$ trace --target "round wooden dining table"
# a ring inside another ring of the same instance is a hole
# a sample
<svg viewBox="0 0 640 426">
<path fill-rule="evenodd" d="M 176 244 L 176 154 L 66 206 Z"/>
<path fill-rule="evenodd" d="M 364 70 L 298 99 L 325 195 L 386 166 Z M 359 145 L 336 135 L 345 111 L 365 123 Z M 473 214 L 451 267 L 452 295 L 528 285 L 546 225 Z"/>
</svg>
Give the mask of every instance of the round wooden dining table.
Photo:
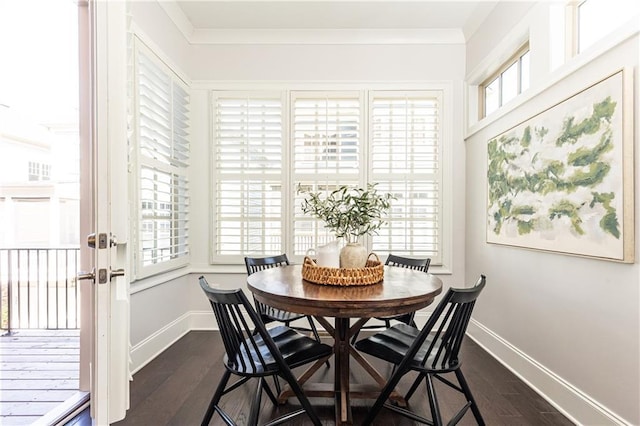
<svg viewBox="0 0 640 426">
<path fill-rule="evenodd" d="M 310 396 L 335 398 L 336 425 L 352 424 L 351 398 L 375 399 L 387 380 L 351 345 L 350 338 L 372 317 L 378 317 L 405 314 L 427 307 L 442 290 L 442 281 L 433 275 L 401 267 L 385 266 L 383 282 L 371 285 L 355 286 L 342 286 L 314 284 L 303 279 L 301 264 L 267 269 L 253 273 L 247 279 L 248 287 L 258 301 L 273 307 L 301 314 L 313 315 L 316 319 L 333 338 L 335 373 L 333 384 L 307 382 L 323 364 L 323 360 L 316 362 L 298 378 L 306 394 Z M 349 384 L 350 357 L 357 361 L 373 379 L 374 384 Z M 283 402 L 293 394 L 285 389 L 278 398 Z M 405 404 L 402 397 L 394 393 L 391 398 L 401 405 Z M 335 319 L 333 325 L 328 321 L 327 316 Z"/>
</svg>

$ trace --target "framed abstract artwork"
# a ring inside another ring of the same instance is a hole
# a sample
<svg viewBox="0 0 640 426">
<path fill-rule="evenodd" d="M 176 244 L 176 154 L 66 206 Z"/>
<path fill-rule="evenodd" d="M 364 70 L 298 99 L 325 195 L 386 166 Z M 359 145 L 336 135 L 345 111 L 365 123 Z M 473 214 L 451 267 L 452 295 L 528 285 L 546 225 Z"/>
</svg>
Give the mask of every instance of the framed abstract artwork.
<svg viewBox="0 0 640 426">
<path fill-rule="evenodd" d="M 632 88 L 630 71 L 620 70 L 490 140 L 488 144 L 488 187 L 487 242 L 625 262 L 634 262 L 633 195 L 633 169 Z"/>
</svg>

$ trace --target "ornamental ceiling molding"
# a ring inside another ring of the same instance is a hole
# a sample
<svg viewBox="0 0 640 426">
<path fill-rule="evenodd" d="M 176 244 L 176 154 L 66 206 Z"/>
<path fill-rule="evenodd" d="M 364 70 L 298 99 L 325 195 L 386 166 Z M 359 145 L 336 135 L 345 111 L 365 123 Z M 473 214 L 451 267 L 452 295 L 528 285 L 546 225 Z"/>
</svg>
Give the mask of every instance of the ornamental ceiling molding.
<svg viewBox="0 0 640 426">
<path fill-rule="evenodd" d="M 160 1 L 158 3 L 189 43 L 202 45 L 213 44 L 239 44 L 243 45 L 268 44 L 304 44 L 327 45 L 343 44 L 362 45 L 374 44 L 379 45 L 436 44 L 465 44 L 465 35 L 462 29 L 455 28 L 447 29 L 283 29 L 197 29 L 192 24 L 175 1 Z"/>
</svg>

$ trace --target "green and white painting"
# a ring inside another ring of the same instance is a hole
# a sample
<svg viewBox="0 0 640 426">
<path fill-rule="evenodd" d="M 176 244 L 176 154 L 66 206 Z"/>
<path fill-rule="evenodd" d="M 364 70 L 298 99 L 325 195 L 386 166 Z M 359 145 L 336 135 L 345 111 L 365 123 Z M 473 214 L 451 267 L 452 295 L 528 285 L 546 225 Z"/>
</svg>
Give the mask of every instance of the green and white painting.
<svg viewBox="0 0 640 426">
<path fill-rule="evenodd" d="M 604 258 L 624 260 L 623 139 L 623 80 L 621 71 L 586 89 L 489 141 L 488 146 L 488 215 L 487 238 L 488 242 Z"/>
</svg>

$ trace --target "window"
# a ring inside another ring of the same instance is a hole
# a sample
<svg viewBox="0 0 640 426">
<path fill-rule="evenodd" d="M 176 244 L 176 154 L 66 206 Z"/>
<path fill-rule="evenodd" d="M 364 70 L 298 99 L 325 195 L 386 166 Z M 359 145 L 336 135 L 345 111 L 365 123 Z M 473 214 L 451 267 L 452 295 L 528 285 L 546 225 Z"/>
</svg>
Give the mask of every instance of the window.
<svg viewBox="0 0 640 426">
<path fill-rule="evenodd" d="M 38 162 L 29 161 L 28 166 L 28 181 L 46 181 L 50 180 L 50 174 L 51 166 L 52 165 Z"/>
<path fill-rule="evenodd" d="M 489 115 L 524 91 L 529 88 L 530 70 L 530 55 L 528 45 L 525 45 L 508 61 L 494 74 L 480 86 L 482 103 L 481 114 L 481 118 Z"/>
<path fill-rule="evenodd" d="M 620 0 L 613 3 L 609 0 L 585 0 L 577 3 L 577 53 L 582 52 L 621 26 L 630 19 L 635 16 L 637 26 L 638 13 L 640 12 L 640 4 L 635 0 Z"/>
<path fill-rule="evenodd" d="M 293 157 L 291 166 L 293 175 L 292 180 L 306 190 L 331 192 L 342 185 L 362 185 L 361 173 L 362 169 L 362 103 L 359 92 L 292 92 L 291 97 L 292 110 L 291 115 L 292 128 L 291 135 Z M 302 202 L 302 195 L 295 194 L 294 203 L 294 233 L 293 251 L 294 255 L 304 255 L 310 248 L 327 243 L 335 238 L 325 230 L 322 222 L 302 213 L 300 206 Z"/>
<path fill-rule="evenodd" d="M 285 252 L 298 261 L 308 249 L 328 242 L 334 238 L 325 230 L 322 222 L 302 213 L 300 206 L 303 198 L 296 191 L 298 185 L 314 191 L 331 191 L 342 185 L 364 185 L 377 182 L 379 191 L 393 193 L 396 197 L 388 222 L 378 235 L 362 242 L 380 254 L 391 252 L 411 256 L 430 256 L 434 264 L 442 263 L 441 153 L 442 91 L 318 91 L 310 90 L 272 93 L 216 92 L 213 97 L 213 197 L 215 209 L 212 216 L 213 242 L 212 261 L 218 263 L 241 263 L 244 255 L 259 256 Z"/>
<path fill-rule="evenodd" d="M 392 193 L 396 198 L 392 205 L 391 217 L 387 226 L 381 229 L 378 235 L 373 237 L 373 250 L 377 252 L 390 252 L 400 255 L 429 257 L 436 263 L 439 259 L 440 248 L 441 212 L 440 198 L 441 190 L 441 144 L 440 140 L 441 126 L 440 95 L 427 92 L 373 92 L 370 96 L 370 114 L 371 182 L 378 182 L 379 191 Z"/>
<path fill-rule="evenodd" d="M 189 163 L 189 96 L 187 86 L 161 60 L 141 43 L 136 43 L 135 86 L 136 133 L 138 168 L 137 208 L 138 222 L 137 235 L 138 251 L 135 257 L 140 277 L 187 264 L 189 251 L 188 237 L 189 219 L 189 185 L 187 175 Z"/>
<path fill-rule="evenodd" d="M 213 225 L 214 233 L 214 252 L 221 257 L 283 252 L 283 176 L 283 104 L 280 94 L 267 94 L 255 95 L 236 93 L 232 94 L 218 94 L 213 97 L 215 113 L 214 126 L 215 151 L 214 191 L 215 217 Z"/>
</svg>

